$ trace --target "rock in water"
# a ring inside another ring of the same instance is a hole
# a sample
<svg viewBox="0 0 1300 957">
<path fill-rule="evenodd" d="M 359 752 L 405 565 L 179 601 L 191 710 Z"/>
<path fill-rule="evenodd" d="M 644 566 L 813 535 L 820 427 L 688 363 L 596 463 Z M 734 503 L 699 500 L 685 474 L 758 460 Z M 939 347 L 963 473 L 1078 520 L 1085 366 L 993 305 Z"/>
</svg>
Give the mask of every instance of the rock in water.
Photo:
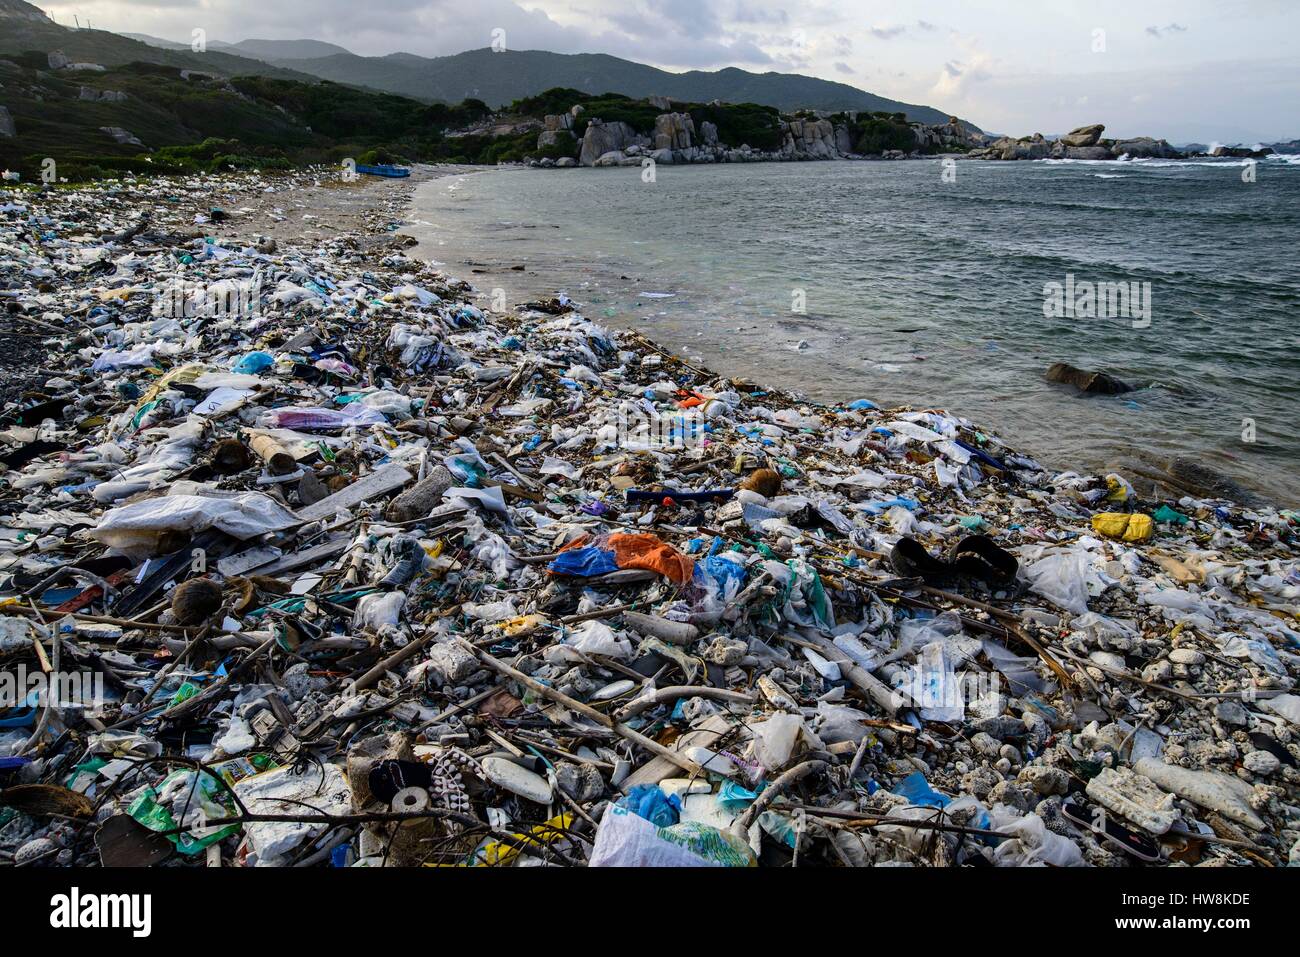
<svg viewBox="0 0 1300 957">
<path fill-rule="evenodd" d="M 1091 147 L 1097 144 L 1105 128 L 1104 124 L 1096 124 L 1078 128 L 1061 137 L 1059 141 L 1070 147 Z"/>
<path fill-rule="evenodd" d="M 1116 156 L 1128 155 L 1132 158 L 1178 158 L 1184 155 L 1163 139 L 1157 140 L 1150 137 L 1138 137 L 1133 139 L 1115 142 L 1110 151 Z"/>
<path fill-rule="evenodd" d="M 1168 476 L 1176 483 L 1199 497 L 1220 498 L 1230 499 L 1251 506 L 1262 504 L 1260 497 L 1247 490 L 1228 477 L 1195 460 L 1178 457 L 1171 460 L 1167 467 Z"/>
<path fill-rule="evenodd" d="M 1047 370 L 1046 377 L 1048 381 L 1071 385 L 1086 393 L 1113 395 L 1133 391 L 1133 387 L 1115 377 L 1103 372 L 1083 370 L 1066 363 L 1055 363 Z"/>
<path fill-rule="evenodd" d="M 178 624 L 185 626 L 204 623 L 220 608 L 222 600 L 222 586 L 209 578 L 195 578 L 182 583 L 173 592 L 171 608 Z"/>
</svg>

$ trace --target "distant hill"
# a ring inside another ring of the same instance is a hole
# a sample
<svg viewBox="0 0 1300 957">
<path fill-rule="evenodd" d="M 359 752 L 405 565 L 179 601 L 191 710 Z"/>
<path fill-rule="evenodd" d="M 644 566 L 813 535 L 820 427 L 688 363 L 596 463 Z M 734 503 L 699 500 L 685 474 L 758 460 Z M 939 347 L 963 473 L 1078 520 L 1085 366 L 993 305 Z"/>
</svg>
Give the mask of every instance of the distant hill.
<svg viewBox="0 0 1300 957">
<path fill-rule="evenodd" d="M 351 53 L 346 48 L 322 41 L 307 39 L 284 41 L 280 40 L 249 39 L 237 43 L 209 40 L 208 49 L 254 58 L 265 62 L 276 59 L 308 59 Z M 121 35 L 157 48 L 171 50 L 191 50 L 190 44 L 165 39 L 142 33 L 122 33 Z"/>
<path fill-rule="evenodd" d="M 101 30 L 76 29 L 56 24 L 37 8 L 20 0 L 0 0 L 0 56 L 13 56 L 29 52 L 48 53 L 55 50 L 63 51 L 71 61 L 119 66 L 134 62 L 151 63 L 227 76 L 256 75 L 309 81 L 314 78 L 258 59 L 210 49 L 204 53 L 193 53 L 188 46 L 177 43 L 168 49 L 125 36 Z"/>
<path fill-rule="evenodd" d="M 52 22 L 46 14 L 38 8 L 21 0 L 0 0 L 0 19 L 26 20 L 33 22 Z"/>
<path fill-rule="evenodd" d="M 281 59 L 309 59 L 326 57 L 336 55 L 353 55 L 350 51 L 339 45 L 311 39 L 285 40 L 248 39 L 232 44 L 222 44 L 220 48 L 235 53 L 264 60 Z"/>
<path fill-rule="evenodd" d="M 118 35 L 158 48 L 170 50 L 189 50 L 191 45 L 152 36 L 147 34 L 125 32 Z"/>
<path fill-rule="evenodd" d="M 558 86 L 594 93 L 615 92 L 633 97 L 664 96 L 688 102 L 752 102 L 790 111 L 802 109 L 837 111 L 904 112 L 909 119 L 932 124 L 946 123 L 950 114 L 931 107 L 899 102 L 840 83 L 801 75 L 770 72 L 758 74 L 735 68 L 674 73 L 605 54 L 560 54 L 543 51 L 504 51 L 497 54 L 486 48 L 432 59 L 402 52 L 373 58 L 347 53 L 308 58 L 269 57 L 269 63 L 319 77 L 422 99 L 454 103 L 474 97 L 496 108 Z M 243 43 L 235 46 L 251 53 Z"/>
<path fill-rule="evenodd" d="M 284 40 L 249 39 L 231 44 L 210 38 L 206 53 L 193 53 L 188 44 L 139 33 L 121 35 L 95 30 L 77 30 L 56 24 L 36 7 L 21 0 L 0 0 L 0 55 L 60 49 L 73 60 L 115 65 L 138 61 L 212 72 L 225 76 L 254 75 L 302 79 L 315 77 L 426 101 L 455 104 L 472 97 L 495 108 L 556 88 L 569 88 L 592 94 L 619 93 L 635 98 L 662 96 L 685 102 L 756 103 L 786 111 L 808 110 L 904 113 L 910 120 L 933 124 L 945 124 L 950 115 L 932 107 L 895 101 L 842 83 L 801 75 L 771 72 L 757 74 L 736 68 L 675 73 L 605 54 L 560 54 L 543 51 L 492 51 L 486 48 L 433 59 L 403 52 L 377 57 L 358 56 L 338 45 L 312 39 Z"/>
</svg>

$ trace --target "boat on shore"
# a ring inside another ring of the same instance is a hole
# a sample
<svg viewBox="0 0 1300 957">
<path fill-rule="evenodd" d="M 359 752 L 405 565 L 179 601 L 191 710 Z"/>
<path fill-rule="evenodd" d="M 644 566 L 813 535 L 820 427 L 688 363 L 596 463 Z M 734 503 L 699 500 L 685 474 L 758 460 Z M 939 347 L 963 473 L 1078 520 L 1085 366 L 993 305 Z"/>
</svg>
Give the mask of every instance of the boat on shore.
<svg viewBox="0 0 1300 957">
<path fill-rule="evenodd" d="M 410 176 L 410 171 L 408 168 L 392 165 L 357 165 L 356 171 L 363 174 L 393 178 L 404 178 Z"/>
</svg>

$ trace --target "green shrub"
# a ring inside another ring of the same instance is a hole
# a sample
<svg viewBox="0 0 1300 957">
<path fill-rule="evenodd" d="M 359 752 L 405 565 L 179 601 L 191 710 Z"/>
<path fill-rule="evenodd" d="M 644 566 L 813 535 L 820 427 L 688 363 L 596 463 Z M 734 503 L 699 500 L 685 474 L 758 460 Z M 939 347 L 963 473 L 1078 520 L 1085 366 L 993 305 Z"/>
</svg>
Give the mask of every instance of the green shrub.
<svg viewBox="0 0 1300 957">
<path fill-rule="evenodd" d="M 877 114 L 869 118 L 861 119 L 852 127 L 851 134 L 855 151 L 862 154 L 880 154 L 887 150 L 901 150 L 909 153 L 917 148 L 916 138 L 908 124 L 892 119 L 883 119 Z"/>
<path fill-rule="evenodd" d="M 689 105 L 689 112 L 694 122 L 698 138 L 704 121 L 712 122 L 717 126 L 719 141 L 727 146 L 736 147 L 747 144 L 755 149 L 774 150 L 781 146 L 780 113 L 774 108 L 751 103 L 738 104 L 710 105 Z"/>
</svg>

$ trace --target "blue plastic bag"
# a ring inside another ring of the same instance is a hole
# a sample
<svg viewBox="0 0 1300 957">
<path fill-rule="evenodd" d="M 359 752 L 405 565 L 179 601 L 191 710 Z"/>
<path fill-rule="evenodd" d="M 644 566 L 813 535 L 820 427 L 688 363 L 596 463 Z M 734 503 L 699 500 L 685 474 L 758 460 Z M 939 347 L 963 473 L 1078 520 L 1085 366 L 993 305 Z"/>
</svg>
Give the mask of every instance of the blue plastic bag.
<svg viewBox="0 0 1300 957">
<path fill-rule="evenodd" d="M 630 790 L 626 796 L 617 802 L 618 806 L 625 808 L 659 827 L 668 827 L 680 822 L 681 803 L 677 795 L 667 796 L 656 785 L 638 785 Z"/>
</svg>

